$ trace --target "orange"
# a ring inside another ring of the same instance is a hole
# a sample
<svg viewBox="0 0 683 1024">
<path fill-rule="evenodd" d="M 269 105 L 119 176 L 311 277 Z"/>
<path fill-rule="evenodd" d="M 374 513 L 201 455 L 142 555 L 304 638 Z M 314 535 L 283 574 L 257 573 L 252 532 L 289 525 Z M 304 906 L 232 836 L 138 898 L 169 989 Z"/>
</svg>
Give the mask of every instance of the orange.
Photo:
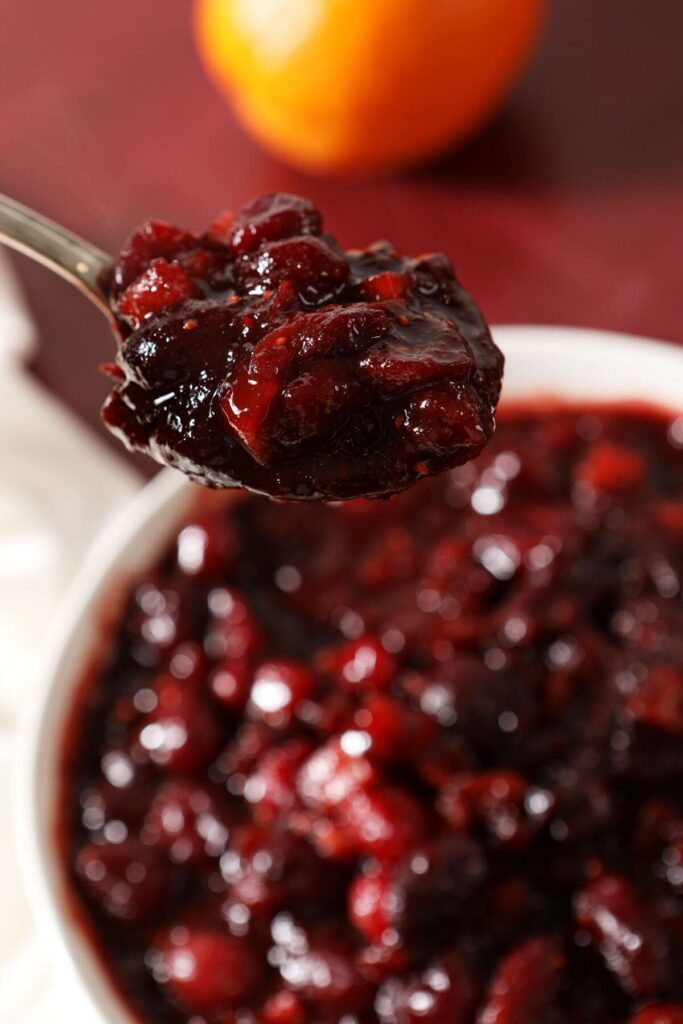
<svg viewBox="0 0 683 1024">
<path fill-rule="evenodd" d="M 230 99 L 240 119 L 263 144 L 291 163 L 316 171 L 364 171 L 390 168 L 419 161 L 443 150 L 472 133 L 494 111 L 518 77 L 537 40 L 546 4 L 545 0 L 196 0 L 195 34 L 200 55 L 216 84 Z"/>
</svg>

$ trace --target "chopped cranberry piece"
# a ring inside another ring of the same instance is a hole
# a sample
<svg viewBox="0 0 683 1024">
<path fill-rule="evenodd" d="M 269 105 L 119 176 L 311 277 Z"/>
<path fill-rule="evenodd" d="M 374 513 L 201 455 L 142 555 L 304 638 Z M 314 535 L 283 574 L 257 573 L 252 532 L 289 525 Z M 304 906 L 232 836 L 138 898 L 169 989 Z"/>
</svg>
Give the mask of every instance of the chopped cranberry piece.
<svg viewBox="0 0 683 1024">
<path fill-rule="evenodd" d="M 255 820 L 266 822 L 292 811 L 301 804 L 296 785 L 299 770 L 312 752 L 312 744 L 307 740 L 299 740 L 295 739 L 275 748 L 267 750 L 257 763 L 245 786 L 245 797 L 253 806 Z"/>
<path fill-rule="evenodd" d="M 193 627 L 194 614 L 188 614 L 185 598 L 177 588 L 171 586 L 160 588 L 153 582 L 146 582 L 136 588 L 129 626 L 132 634 L 140 639 L 147 649 L 155 655 L 168 652 L 176 645 L 187 638 Z"/>
<path fill-rule="evenodd" d="M 126 922 L 141 922 L 160 909 L 167 893 L 170 881 L 169 869 L 159 849 L 143 844 L 139 840 L 131 838 L 119 843 L 89 844 L 79 850 L 75 863 L 75 870 L 87 891 L 100 907 L 113 917 Z"/>
<path fill-rule="evenodd" d="M 230 571 L 239 553 L 239 547 L 235 532 L 230 529 L 228 523 L 221 527 L 211 520 L 196 520 L 183 527 L 177 538 L 177 557 L 179 568 L 188 575 L 212 579 Z"/>
<path fill-rule="evenodd" d="M 221 873 L 228 884 L 231 899 L 253 910 L 271 915 L 283 906 L 296 908 L 303 917 L 315 916 L 339 899 L 341 877 L 335 866 L 321 861 L 310 845 L 302 838 L 273 828 L 246 825 L 236 831 L 228 849 L 221 859 Z"/>
<path fill-rule="evenodd" d="M 177 925 L 158 938 L 152 952 L 151 961 L 154 976 L 176 1005 L 190 1013 L 214 1014 L 228 1008 L 242 1005 L 257 991 L 263 971 L 260 959 L 247 943 L 225 934 Z"/>
<path fill-rule="evenodd" d="M 260 759 L 272 747 L 274 740 L 274 734 L 271 728 L 263 723 L 244 722 L 230 738 L 227 746 L 217 759 L 216 766 L 219 776 L 223 779 L 228 781 L 231 792 L 235 792 L 234 785 L 238 780 L 243 785 L 246 776 L 254 771 Z"/>
<path fill-rule="evenodd" d="M 271 194 L 261 196 L 248 202 L 228 225 L 227 242 L 236 254 L 242 254 L 253 250 L 263 243 L 299 235 L 320 235 L 322 224 L 319 212 L 311 202 L 298 196 L 283 194 Z"/>
<path fill-rule="evenodd" d="M 667 665 L 659 665 L 651 668 L 646 677 L 635 690 L 626 703 L 626 711 L 634 719 L 683 737 L 683 669 Z"/>
<path fill-rule="evenodd" d="M 495 842 L 518 849 L 525 848 L 543 823 L 552 805 L 552 795 L 540 790 L 533 791 L 529 789 L 527 781 L 517 772 L 491 772 L 457 777 L 442 790 L 439 806 L 444 817 L 456 831 L 467 832 L 477 823 L 482 824 Z M 541 807 L 540 812 L 534 813 L 534 806 Z"/>
<path fill-rule="evenodd" d="M 253 677 L 253 668 L 250 662 L 244 658 L 236 659 L 226 658 L 212 673 L 209 680 L 210 689 L 216 700 L 227 708 L 234 711 L 242 711 L 246 705 L 250 695 Z"/>
<path fill-rule="evenodd" d="M 678 813 L 673 803 L 661 798 L 653 797 L 642 805 L 635 824 L 633 843 L 635 851 L 638 855 L 647 859 L 653 859 L 661 853 L 662 849 L 671 839 L 683 834 L 683 815 Z"/>
<path fill-rule="evenodd" d="M 419 757 L 436 730 L 436 726 L 428 717 L 405 706 L 403 702 L 383 694 L 379 694 L 365 701 L 354 718 L 354 723 L 369 739 L 369 752 L 378 757 L 390 760 L 409 760 Z"/>
<path fill-rule="evenodd" d="M 440 460 L 448 458 L 449 453 L 459 450 L 464 456 L 457 461 L 466 461 L 466 452 L 474 450 L 480 445 L 483 429 L 481 422 L 484 413 L 477 399 L 465 397 L 457 390 L 447 387 L 432 387 L 415 393 L 407 400 L 401 422 L 397 421 L 397 426 L 410 452 L 417 458 L 432 460 L 437 467 Z M 424 476 L 431 471 L 428 463 L 420 462 L 415 464 L 419 473 Z"/>
<path fill-rule="evenodd" d="M 410 289 L 410 280 L 407 274 L 387 271 L 367 277 L 362 281 L 359 289 L 363 297 L 371 301 L 381 301 L 405 298 Z"/>
<path fill-rule="evenodd" d="M 206 656 L 201 646 L 195 642 L 189 641 L 180 644 L 172 650 L 168 663 L 168 672 L 176 679 L 200 686 L 204 684 L 208 669 Z"/>
<path fill-rule="evenodd" d="M 576 481 L 599 492 L 616 493 L 636 487 L 641 483 L 646 471 L 646 464 L 640 455 L 628 448 L 616 443 L 602 440 L 593 446 L 584 460 L 576 467 Z"/>
<path fill-rule="evenodd" d="M 318 1012 L 344 1015 L 357 1013 L 372 1006 L 373 988 L 360 974 L 355 964 L 353 944 L 344 936 L 323 931 L 307 933 L 297 928 L 298 934 L 295 940 L 288 945 L 276 945 L 273 958 L 286 985 L 315 1007 Z M 276 942 L 280 930 L 276 920 L 274 935 Z"/>
<path fill-rule="evenodd" d="M 629 1019 L 628 1024 L 683 1024 L 683 1004 L 654 1004 L 642 1010 Z"/>
<path fill-rule="evenodd" d="M 386 786 L 379 789 L 367 791 L 357 790 L 349 795 L 339 809 L 339 819 L 357 849 L 382 861 L 392 862 L 401 859 L 428 831 L 429 819 L 419 802 L 408 791 L 396 786 Z"/>
<path fill-rule="evenodd" d="M 294 993 L 283 989 L 270 996 L 261 1009 L 261 1014 L 265 1024 L 306 1024 L 306 1011 L 299 997 Z"/>
<path fill-rule="evenodd" d="M 325 241 L 317 237 L 303 236 L 270 242 L 238 261 L 235 266 L 235 275 L 238 286 L 246 293 L 258 293 L 268 289 L 274 289 L 286 282 L 293 286 L 301 302 L 306 305 L 315 306 L 332 301 L 346 282 L 350 270 L 344 257 L 334 252 Z"/>
<path fill-rule="evenodd" d="M 276 726 L 286 724 L 298 705 L 310 697 L 315 689 L 315 678 L 309 667 L 292 659 L 280 659 L 262 663 L 255 671 L 250 694 L 249 712 L 251 716 Z"/>
<path fill-rule="evenodd" d="M 139 327 L 146 319 L 163 311 L 172 308 L 197 295 L 197 290 L 191 279 L 183 268 L 161 259 L 154 259 L 144 273 L 126 289 L 119 298 L 117 303 L 119 312 L 130 321 L 134 327 Z"/>
<path fill-rule="evenodd" d="M 604 959 L 606 965 L 627 993 L 638 996 L 653 995 L 669 988 L 672 981 L 669 945 L 661 926 L 653 916 L 646 901 L 627 879 L 606 874 L 583 888 L 576 897 L 575 910 L 578 925 L 586 931 Z"/>
<path fill-rule="evenodd" d="M 361 687 L 383 690 L 390 686 L 397 672 L 398 660 L 386 650 L 376 636 L 369 634 L 347 643 L 342 648 L 331 653 L 330 660 L 336 678 L 341 685 L 350 689 Z"/>
<path fill-rule="evenodd" d="M 444 835 L 428 842 L 416 844 L 397 867 L 396 871 L 393 927 L 411 943 L 420 943 L 439 929 L 447 931 L 452 928 L 454 922 L 465 920 L 470 909 L 481 897 L 490 871 L 486 852 L 477 840 L 469 837 Z"/>
<path fill-rule="evenodd" d="M 477 1018 L 477 1024 L 545 1024 L 553 1018 L 552 1011 L 560 1008 L 557 1000 L 566 969 L 565 957 L 558 943 L 550 937 L 540 937 L 528 941 L 514 948 L 504 959 L 498 968 L 490 985 L 486 1001 Z"/>
<path fill-rule="evenodd" d="M 472 370 L 473 362 L 472 355 L 463 344 L 463 339 L 455 326 L 445 330 L 443 322 L 427 315 L 422 321 L 412 314 L 406 327 L 401 326 L 398 339 L 382 340 L 370 349 L 360 362 L 361 373 L 370 380 L 378 382 L 389 392 L 401 393 L 443 380 L 457 383 L 466 379 Z"/>
<path fill-rule="evenodd" d="M 339 740 L 332 740 L 317 749 L 303 765 L 299 773 L 297 783 L 299 791 L 304 802 L 315 810 L 328 811 L 343 804 L 356 794 L 362 791 L 372 784 L 376 777 L 376 770 L 362 753 L 355 753 L 346 734 Z"/>
<path fill-rule="evenodd" d="M 230 815 L 225 801 L 221 801 L 215 793 L 196 783 L 184 780 L 166 782 L 157 791 L 146 819 L 144 833 L 145 841 L 150 844 L 156 844 L 168 850 L 170 858 L 178 864 L 189 863 L 202 863 L 208 857 L 219 857 L 224 850 L 230 833 Z"/>
<path fill-rule="evenodd" d="M 81 819 L 84 826 L 89 832 L 100 832 L 108 822 L 119 821 L 123 823 L 130 832 L 141 824 L 148 807 L 153 789 L 153 779 L 146 766 L 137 764 L 125 750 L 108 750 L 100 761 L 103 777 L 93 780 L 82 790 L 80 795 Z"/>
<path fill-rule="evenodd" d="M 334 431 L 340 416 L 348 416 L 363 405 L 364 395 L 361 383 L 355 379 L 341 360 L 330 358 L 324 362 L 292 379 L 283 389 L 279 402 L 277 426 L 277 440 L 284 451 L 304 442 L 311 443 L 329 436 Z"/>
<path fill-rule="evenodd" d="M 378 1016 L 383 1024 L 468 1024 L 475 1010 L 479 993 L 477 982 L 458 949 L 450 949 L 429 965 L 421 974 L 404 979 L 389 981 L 379 992 L 376 1005 Z"/>
<path fill-rule="evenodd" d="M 200 693 L 185 681 L 180 681 L 165 675 L 155 685 L 156 703 L 152 710 L 143 717 L 138 736 L 138 742 L 153 763 L 167 771 L 183 773 L 192 773 L 206 767 L 218 752 L 221 740 L 220 725 L 209 704 Z"/>
<path fill-rule="evenodd" d="M 317 435 L 325 437 L 337 426 L 344 412 L 353 413 L 356 409 L 356 391 L 342 364 L 334 365 L 339 385 L 333 390 L 325 387 L 322 395 L 318 394 L 321 377 L 331 359 L 356 353 L 361 336 L 382 337 L 390 327 L 385 312 L 368 307 L 356 307 L 349 310 L 333 307 L 322 312 L 295 316 L 287 326 L 277 328 L 264 336 L 236 367 L 228 386 L 221 396 L 220 406 L 227 423 L 253 458 L 265 467 L 279 453 L 288 455 L 290 447 Z M 302 405 L 302 385 L 312 378 L 313 386 L 306 392 L 309 401 Z M 291 388 L 298 389 L 299 402 L 292 403 Z M 316 363 L 315 358 L 325 357 L 325 362 Z"/>
<path fill-rule="evenodd" d="M 392 926 L 396 913 L 396 899 L 394 879 L 390 873 L 378 872 L 373 874 L 362 874 L 357 876 L 349 890 L 349 916 L 356 928 L 371 942 L 379 942 L 387 929 Z"/>
<path fill-rule="evenodd" d="M 244 595 L 234 588 L 228 587 L 220 587 L 211 591 L 208 600 L 210 616 L 204 643 L 207 654 L 212 658 L 226 658 L 233 661 L 242 662 L 252 659 L 259 651 L 262 641 L 262 631 Z"/>
<path fill-rule="evenodd" d="M 143 274 L 156 257 L 169 260 L 196 247 L 197 239 L 193 234 L 161 221 L 149 221 L 136 230 L 124 244 L 113 272 L 114 295 L 118 295 Z"/>
</svg>

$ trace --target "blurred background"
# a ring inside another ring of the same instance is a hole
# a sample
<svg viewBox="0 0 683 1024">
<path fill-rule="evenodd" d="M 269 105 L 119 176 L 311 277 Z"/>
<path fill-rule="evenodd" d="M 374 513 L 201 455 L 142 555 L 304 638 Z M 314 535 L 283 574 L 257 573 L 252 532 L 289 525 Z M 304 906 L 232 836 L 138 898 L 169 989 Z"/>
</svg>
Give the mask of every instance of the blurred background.
<svg viewBox="0 0 683 1024">
<path fill-rule="evenodd" d="M 201 230 L 222 210 L 237 207 L 256 193 L 279 190 L 307 194 L 324 210 L 328 227 L 349 247 L 386 237 L 406 252 L 445 250 L 492 323 L 548 323 L 614 329 L 683 343 L 683 3 L 679 0 L 302 0 L 125 0 L 107 5 L 86 0 L 0 0 L 2 35 L 0 39 L 0 189 L 114 253 L 134 225 L 152 216 Z M 113 341 L 103 318 L 67 284 L 21 257 L 10 256 L 19 289 L 0 264 L 0 815 L 4 821 L 11 749 L 19 708 L 35 677 L 39 642 L 92 533 L 154 470 L 152 463 L 127 461 L 99 425 L 99 409 L 108 387 L 97 366 L 113 357 Z M 0 841 L 0 1020 L 5 1024 L 31 1024 L 64 1019 L 49 959 L 39 951 L 17 879 L 17 860 L 4 829 Z"/>
</svg>

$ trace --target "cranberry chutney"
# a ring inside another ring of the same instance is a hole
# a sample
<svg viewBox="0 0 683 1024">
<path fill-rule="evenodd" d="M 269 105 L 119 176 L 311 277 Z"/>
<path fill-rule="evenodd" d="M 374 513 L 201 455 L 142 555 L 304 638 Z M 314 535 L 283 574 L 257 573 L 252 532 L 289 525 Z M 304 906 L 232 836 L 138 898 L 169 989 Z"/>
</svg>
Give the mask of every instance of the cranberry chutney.
<svg viewBox="0 0 683 1024">
<path fill-rule="evenodd" d="M 495 437 L 477 460 L 425 481 L 391 501 L 276 505 L 260 497 L 206 495 L 156 566 L 130 589 L 127 610 L 99 668 L 81 689 L 64 752 L 60 842 L 78 907 L 114 983 L 139 1021 L 171 1024 L 683 1024 L 683 421 L 641 407 L 538 407 L 504 409 Z"/>
<path fill-rule="evenodd" d="M 121 336 L 116 363 L 105 367 L 115 384 L 103 410 L 104 423 L 132 449 L 141 450 L 212 487 L 242 487 L 283 499 L 332 499 L 390 495 L 425 477 L 476 457 L 492 434 L 504 362 L 478 309 L 456 280 L 448 259 L 438 253 L 409 260 L 384 241 L 364 250 L 345 252 L 323 228 L 320 214 L 309 201 L 289 195 L 266 195 L 254 200 L 201 235 L 153 221 L 132 233 L 113 269 L 109 293 Z"/>
</svg>

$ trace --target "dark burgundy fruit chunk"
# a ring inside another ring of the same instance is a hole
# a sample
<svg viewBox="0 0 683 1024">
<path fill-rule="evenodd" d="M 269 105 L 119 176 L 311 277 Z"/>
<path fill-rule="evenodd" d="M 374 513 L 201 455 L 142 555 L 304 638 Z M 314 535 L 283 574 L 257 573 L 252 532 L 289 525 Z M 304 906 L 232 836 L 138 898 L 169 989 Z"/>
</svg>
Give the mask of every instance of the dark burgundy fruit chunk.
<svg viewBox="0 0 683 1024">
<path fill-rule="evenodd" d="M 169 263 L 163 259 L 155 259 L 141 276 L 122 293 L 117 302 L 119 312 L 135 327 L 139 327 L 146 319 L 179 305 L 187 299 L 195 297 L 198 293 L 191 279 L 182 267 Z"/>
<path fill-rule="evenodd" d="M 75 863 L 76 873 L 95 902 L 111 917 L 127 922 L 142 922 L 161 908 L 168 890 L 170 876 L 167 864 L 159 849 L 142 843 L 132 838 L 119 843 L 88 844 L 79 850 Z"/>
<path fill-rule="evenodd" d="M 206 631 L 204 642 L 206 653 L 213 659 L 224 659 L 226 667 L 250 664 L 258 652 L 262 642 L 262 630 L 254 615 L 244 594 L 233 587 L 217 587 L 209 593 L 208 602 L 210 616 Z"/>
<path fill-rule="evenodd" d="M 390 761 L 400 761 L 411 760 L 419 757 L 436 731 L 436 726 L 427 716 L 406 707 L 404 703 L 385 694 L 378 694 L 365 701 L 355 715 L 354 722 L 369 739 L 369 751 L 372 755 Z"/>
<path fill-rule="evenodd" d="M 306 1011 L 298 995 L 285 989 L 283 989 L 271 995 L 261 1009 L 261 1014 L 264 1024 L 305 1024 L 306 1018 Z"/>
<path fill-rule="evenodd" d="M 465 920 L 469 910 L 477 900 L 481 899 L 489 871 L 485 850 L 478 841 L 470 837 L 444 835 L 430 842 L 416 845 L 397 868 L 393 890 L 393 904 L 392 926 L 411 943 L 422 941 L 433 935 L 435 929 L 450 929 L 457 920 Z"/>
<path fill-rule="evenodd" d="M 158 586 L 155 581 L 141 583 L 135 590 L 128 627 L 132 635 L 148 650 L 144 651 L 146 663 L 152 663 L 179 643 L 187 639 L 196 622 L 195 609 L 190 610 L 187 605 L 186 596 L 173 586 Z"/>
<path fill-rule="evenodd" d="M 329 664 L 339 685 L 352 690 L 359 688 L 384 690 L 388 688 L 396 675 L 398 664 L 396 657 L 389 653 L 376 636 L 369 634 L 349 642 L 339 649 L 332 651 L 329 657 Z"/>
<path fill-rule="evenodd" d="M 205 521 L 198 518 L 183 527 L 178 536 L 177 543 L 177 557 L 179 568 L 186 574 L 193 577 L 198 576 L 209 580 L 219 578 L 231 570 L 239 553 L 239 544 L 234 530 L 227 523 L 224 529 L 216 529 L 211 520 Z"/>
<path fill-rule="evenodd" d="M 346 260 L 331 249 L 324 240 L 314 237 L 298 237 L 268 243 L 237 262 L 235 266 L 235 278 L 238 288 L 248 294 L 261 294 L 266 290 L 273 290 L 282 284 L 289 283 L 305 306 L 316 306 L 330 302 L 336 297 L 348 278 L 349 270 Z"/>
<path fill-rule="evenodd" d="M 581 484 L 599 492 L 616 493 L 636 487 L 640 484 L 646 469 L 644 461 L 639 454 L 620 444 L 603 440 L 595 444 L 590 450 L 583 461 L 576 467 L 576 480 Z"/>
<path fill-rule="evenodd" d="M 683 669 L 667 665 L 658 665 L 650 668 L 645 679 L 640 683 L 628 700 L 626 706 L 627 713 L 635 720 L 676 735 L 683 738 Z"/>
<path fill-rule="evenodd" d="M 393 927 L 398 908 L 394 874 L 390 872 L 375 871 L 368 874 L 361 874 L 357 876 L 350 887 L 348 895 L 349 916 L 355 927 L 369 942 L 380 942 L 387 929 Z"/>
<path fill-rule="evenodd" d="M 245 785 L 245 797 L 253 806 L 255 820 L 266 822 L 292 811 L 302 804 L 296 786 L 297 777 L 301 767 L 312 752 L 311 741 L 293 739 L 281 746 L 267 750 L 257 762 Z"/>
<path fill-rule="evenodd" d="M 628 1020 L 628 1024 L 683 1024 L 683 1004 L 667 1004 L 659 1003 L 651 1005 L 640 1011 Z"/>
<path fill-rule="evenodd" d="M 546 819 L 553 802 L 551 794 L 539 789 L 532 789 L 519 773 L 492 771 L 475 775 L 464 774 L 457 776 L 443 788 L 440 796 L 439 809 L 453 829 L 458 832 L 467 832 L 482 826 L 494 842 L 515 849 L 525 849 Z M 534 814 L 534 806 L 542 808 Z"/>
<path fill-rule="evenodd" d="M 548 1024 L 553 1018 L 553 1011 L 559 1008 L 558 995 L 565 975 L 566 963 L 564 953 L 556 940 L 548 937 L 540 937 L 529 940 L 513 949 L 503 960 L 497 969 L 490 984 L 485 1002 L 477 1017 L 477 1024 Z"/>
<path fill-rule="evenodd" d="M 253 667 L 249 661 L 243 658 L 235 659 L 227 658 L 211 673 L 209 684 L 212 694 L 217 702 L 234 711 L 240 711 L 244 709 L 249 697 L 253 675 Z"/>
<path fill-rule="evenodd" d="M 348 739 L 344 741 L 335 739 L 319 747 L 304 763 L 298 775 L 297 785 L 303 801 L 315 810 L 328 811 L 343 805 L 357 794 L 366 790 L 376 780 L 376 771 L 366 757 L 350 748 Z"/>
<path fill-rule="evenodd" d="M 138 733 L 139 746 L 154 764 L 160 768 L 175 773 L 191 773 L 206 767 L 218 751 L 221 739 L 220 726 L 207 700 L 189 681 L 179 681 L 169 676 L 158 679 L 155 689 L 156 702 L 153 708 L 143 716 Z"/>
<path fill-rule="evenodd" d="M 379 341 L 360 361 L 361 373 L 369 380 L 377 383 L 388 392 L 401 393 L 443 380 L 456 384 L 467 379 L 473 368 L 473 357 L 463 337 L 454 325 L 445 324 L 443 320 L 427 314 L 421 318 L 411 314 L 405 327 L 399 323 L 398 336 L 386 341 Z"/>
<path fill-rule="evenodd" d="M 359 852 L 386 862 L 394 862 L 401 859 L 429 831 L 429 819 L 418 800 L 406 790 L 397 786 L 387 786 L 369 791 L 359 790 L 349 796 L 338 812 L 338 820 L 354 848 Z"/>
<path fill-rule="evenodd" d="M 339 898 L 339 875 L 335 866 L 322 861 L 308 843 L 299 836 L 286 833 L 274 828 L 246 825 L 236 831 L 226 852 L 221 859 L 221 872 L 228 886 L 230 898 L 244 905 L 254 912 L 266 913 L 270 916 L 283 907 L 295 909 L 304 917 L 315 916 Z"/>
<path fill-rule="evenodd" d="M 144 273 L 154 259 L 161 258 L 168 260 L 194 249 L 198 243 L 195 235 L 164 222 L 156 221 L 149 221 L 134 231 L 124 244 L 113 271 L 113 294 L 118 295 Z"/>
<path fill-rule="evenodd" d="M 381 1024 L 463 1024 L 469 1024 L 477 1003 L 479 987 L 471 970 L 457 948 L 445 952 L 418 975 L 390 981 L 380 990 L 375 1004 Z"/>
<path fill-rule="evenodd" d="M 295 316 L 288 325 L 266 334 L 236 367 L 221 396 L 220 407 L 231 429 L 253 458 L 265 466 L 280 452 L 281 456 L 287 454 L 288 441 L 295 445 L 311 437 L 326 435 L 341 424 L 344 411 L 350 414 L 358 407 L 354 397 L 361 394 L 346 373 L 346 366 L 333 359 L 355 353 L 364 338 L 382 337 L 389 329 L 388 319 L 381 310 L 357 306 L 347 310 L 337 307 L 321 312 Z M 326 370 L 331 359 L 336 372 L 337 387 L 330 391 L 321 380 L 321 373 Z M 302 383 L 310 378 L 312 386 L 307 397 L 302 393 Z M 300 401 L 292 402 L 292 390 Z"/>
<path fill-rule="evenodd" d="M 264 195 L 256 198 L 247 203 L 233 219 L 227 231 L 226 238 L 227 243 L 234 252 L 239 255 L 252 251 L 265 242 L 269 242 L 298 235 L 320 235 L 322 224 L 319 212 L 309 200 L 296 196 L 281 193 Z"/>
<path fill-rule="evenodd" d="M 672 981 L 669 944 L 661 925 L 653 915 L 647 901 L 627 879 L 612 875 L 606 875 L 587 885 L 576 895 L 575 912 L 578 925 L 587 932 L 604 960 L 605 964 L 628 994 L 638 996 L 652 995 L 668 989 Z"/>
<path fill-rule="evenodd" d="M 157 791 L 145 821 L 144 836 L 147 843 L 156 844 L 168 850 L 170 858 L 178 864 L 191 863 L 200 864 L 210 857 L 218 858 L 224 850 L 230 834 L 231 819 L 227 803 L 219 795 L 200 785 L 188 780 L 178 780 L 163 784 Z"/>
<path fill-rule="evenodd" d="M 427 672 L 407 676 L 405 685 L 424 713 L 443 725 L 459 724 L 466 734 L 470 744 L 485 751 L 494 750 L 506 742 L 509 735 L 501 725 L 508 721 L 526 732 L 531 726 L 537 714 L 533 670 L 531 670 L 525 686 L 520 687 L 513 675 L 503 669 L 490 669 L 473 655 L 456 653 L 445 664 Z"/>
<path fill-rule="evenodd" d="M 103 754 L 100 762 L 104 777 L 93 781 L 84 787 L 80 796 L 81 819 L 84 826 L 89 832 L 100 832 L 106 824 L 115 821 L 122 822 L 130 832 L 140 826 L 148 808 L 153 790 L 153 777 L 147 766 L 135 763 L 126 750 L 112 749 Z"/>
<path fill-rule="evenodd" d="M 250 716 L 276 726 L 286 724 L 298 705 L 312 696 L 316 682 L 314 674 L 308 666 L 293 659 L 279 659 L 261 663 L 255 670 L 250 695 L 249 712 Z"/>
<path fill-rule="evenodd" d="M 215 1014 L 223 1010 L 242 1005 L 256 992 L 263 973 L 263 967 L 255 952 L 248 944 L 226 934 L 178 925 L 158 937 L 153 948 L 150 959 L 154 976 L 167 993 L 171 1001 L 188 1013 Z"/>
<path fill-rule="evenodd" d="M 214 487 L 243 487 L 276 497 L 304 500 L 389 495 L 405 489 L 417 480 L 475 458 L 492 436 L 504 362 L 477 308 L 459 285 L 446 258 L 409 259 L 380 244 L 362 253 L 342 251 L 330 236 L 321 234 L 321 215 L 308 201 L 284 194 L 256 198 L 232 219 L 219 222 L 202 238 L 164 225 L 147 225 L 130 238 L 115 269 L 112 303 L 122 328 L 113 390 L 103 408 L 104 423 L 127 444 Z"/>
<path fill-rule="evenodd" d="M 307 932 L 285 919 L 276 918 L 272 929 L 276 944 L 270 960 L 278 966 L 285 985 L 313 1005 L 319 1014 L 343 1015 L 356 1013 L 372 1007 L 373 987 L 363 978 L 356 967 L 353 945 L 346 935 L 325 929 Z"/>
</svg>

